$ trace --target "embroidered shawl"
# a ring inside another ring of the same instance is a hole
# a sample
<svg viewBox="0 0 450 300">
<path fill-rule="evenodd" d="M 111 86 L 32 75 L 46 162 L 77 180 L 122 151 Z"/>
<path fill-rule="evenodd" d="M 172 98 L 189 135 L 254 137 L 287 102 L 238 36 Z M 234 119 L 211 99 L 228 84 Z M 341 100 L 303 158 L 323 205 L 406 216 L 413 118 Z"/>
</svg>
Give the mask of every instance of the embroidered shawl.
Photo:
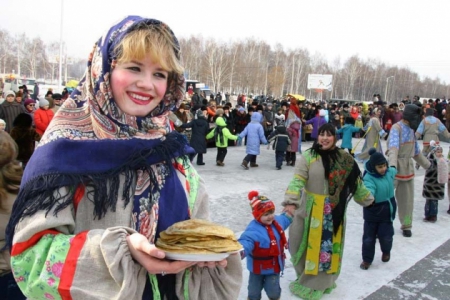
<svg viewBox="0 0 450 300">
<path fill-rule="evenodd" d="M 175 53 L 179 58 L 179 48 L 177 39 L 166 25 L 158 20 L 146 19 L 136 16 L 129 16 L 111 27 L 107 33 L 97 41 L 89 57 L 85 73 L 78 86 L 57 112 L 27 166 L 7 230 L 7 243 L 11 247 L 16 224 L 23 218 L 45 209 L 47 213 L 55 207 L 55 214 L 70 205 L 78 185 L 94 186 L 95 193 L 89 196 L 95 207 L 93 214 L 94 218 L 102 218 L 107 212 L 114 213 L 118 197 L 125 199 L 125 206 L 132 200 L 134 215 L 139 215 L 130 226 L 142 233 L 152 242 L 159 236 L 159 232 L 176 222 L 189 219 L 188 201 L 173 166 L 177 157 L 183 157 L 188 150 L 186 141 L 177 131 L 163 135 L 161 131 L 170 132 L 168 113 L 176 109 L 184 98 L 184 78 L 182 74 L 169 74 L 166 94 L 157 107 L 145 117 L 132 116 L 122 112 L 115 102 L 110 85 L 110 78 L 116 62 L 116 57 L 113 49 L 129 32 L 148 25 L 167 27 L 174 39 Z M 120 175 L 125 177 L 122 195 L 118 195 Z M 69 192 L 63 195 L 54 192 L 63 187 L 69 187 Z M 142 212 L 150 214 L 150 218 L 141 218 Z"/>
</svg>

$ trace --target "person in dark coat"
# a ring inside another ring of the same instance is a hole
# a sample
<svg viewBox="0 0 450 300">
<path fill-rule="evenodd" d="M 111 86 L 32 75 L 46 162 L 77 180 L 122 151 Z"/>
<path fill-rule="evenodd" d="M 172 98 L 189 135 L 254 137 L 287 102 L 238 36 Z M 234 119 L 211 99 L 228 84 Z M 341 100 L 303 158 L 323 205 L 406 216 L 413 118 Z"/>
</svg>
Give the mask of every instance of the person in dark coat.
<svg viewBox="0 0 450 300">
<path fill-rule="evenodd" d="M 190 146 L 194 149 L 196 153 L 190 154 L 190 159 L 192 162 L 197 154 L 197 165 L 205 165 L 203 158 L 203 154 L 207 152 L 206 136 L 209 130 L 209 125 L 206 118 L 207 112 L 205 105 L 201 109 L 196 112 L 196 119 L 193 120 L 180 126 L 182 128 L 192 128 L 192 135 L 190 141 Z"/>
<path fill-rule="evenodd" d="M 26 113 L 21 113 L 13 120 L 13 127 L 10 134 L 18 146 L 18 153 L 17 160 L 21 162 L 24 169 L 28 162 L 34 151 L 35 147 L 35 143 L 40 140 L 40 136 L 32 126 L 33 119 L 31 115 Z"/>
<path fill-rule="evenodd" d="M 276 168 L 277 170 L 281 170 L 282 164 L 288 147 L 291 143 L 291 141 L 288 134 L 285 126 L 283 125 L 279 125 L 281 126 L 277 126 L 275 131 L 273 131 L 268 140 L 269 144 L 273 141 L 273 146 L 272 146 L 275 151 Z"/>
</svg>

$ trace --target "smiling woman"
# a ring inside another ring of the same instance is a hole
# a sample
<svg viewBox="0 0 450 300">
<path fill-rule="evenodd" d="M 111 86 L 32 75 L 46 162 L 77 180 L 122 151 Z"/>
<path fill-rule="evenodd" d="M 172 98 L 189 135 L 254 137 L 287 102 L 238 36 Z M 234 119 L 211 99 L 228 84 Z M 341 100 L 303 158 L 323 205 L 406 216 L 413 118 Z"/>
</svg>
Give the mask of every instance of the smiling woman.
<svg viewBox="0 0 450 300">
<path fill-rule="evenodd" d="M 363 206 L 370 205 L 373 201 L 373 197 L 364 185 L 362 181 L 360 169 L 350 154 L 336 147 L 336 129 L 332 124 L 328 123 L 318 129 L 318 140 L 313 144 L 312 148 L 305 151 L 296 165 L 294 177 L 289 184 L 285 194 L 285 200 L 282 204 L 294 217 L 293 222 L 289 230 L 290 243 L 289 247 L 297 277 L 290 285 L 291 292 L 302 299 L 320 299 L 322 295 L 330 293 L 336 286 L 335 282 L 340 274 L 345 237 L 345 217 L 347 204 L 352 197 L 359 204 Z"/>
<path fill-rule="evenodd" d="M 7 231 L 8 244 L 12 247 L 12 263 L 19 286 L 29 298 L 37 299 L 69 297 L 81 299 L 236 299 L 240 289 L 242 273 L 239 257 L 235 255 L 218 261 L 198 262 L 174 261 L 166 259 L 165 253 L 154 246 L 161 232 L 176 223 L 193 218 L 206 219 L 209 214 L 208 196 L 203 182 L 186 156 L 193 152 L 181 135 L 173 129 L 168 115 L 179 106 L 184 97 L 185 85 L 180 62 L 178 41 L 168 26 L 158 20 L 129 16 L 113 26 L 99 39 L 90 55 L 85 76 L 55 115 L 28 164 L 22 182 L 24 188 L 20 191 Z"/>
</svg>

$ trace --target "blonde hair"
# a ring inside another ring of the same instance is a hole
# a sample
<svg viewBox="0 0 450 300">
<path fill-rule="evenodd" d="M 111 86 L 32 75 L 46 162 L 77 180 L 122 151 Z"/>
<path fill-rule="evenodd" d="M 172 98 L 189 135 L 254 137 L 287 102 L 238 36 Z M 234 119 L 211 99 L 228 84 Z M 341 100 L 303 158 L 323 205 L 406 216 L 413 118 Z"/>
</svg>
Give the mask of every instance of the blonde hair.
<svg viewBox="0 0 450 300">
<path fill-rule="evenodd" d="M 127 62 L 134 60 L 142 60 L 146 55 L 150 54 L 152 60 L 161 65 L 161 67 L 165 70 L 179 74 L 183 73 L 184 69 L 181 64 L 179 57 L 179 47 L 175 42 L 174 37 L 165 25 L 149 25 L 145 24 L 126 35 L 120 43 L 115 47 L 114 51 L 118 63 Z"/>
<path fill-rule="evenodd" d="M 18 154 L 18 146 L 9 134 L 5 132 L 0 132 L 0 209 L 3 208 L 3 202 L 6 198 L 8 193 L 14 194 L 18 194 L 19 188 L 23 173 L 23 170 L 19 163 L 16 159 Z"/>
</svg>

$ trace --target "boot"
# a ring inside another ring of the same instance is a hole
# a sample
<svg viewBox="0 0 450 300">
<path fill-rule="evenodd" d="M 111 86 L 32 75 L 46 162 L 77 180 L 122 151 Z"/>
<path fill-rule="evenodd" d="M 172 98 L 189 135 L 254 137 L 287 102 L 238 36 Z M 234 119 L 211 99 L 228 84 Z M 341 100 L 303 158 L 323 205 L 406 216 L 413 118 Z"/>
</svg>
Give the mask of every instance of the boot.
<svg viewBox="0 0 450 300">
<path fill-rule="evenodd" d="M 387 254 L 383 253 L 382 255 L 382 259 L 381 257 L 382 262 L 388 262 L 390 259 L 390 254 Z"/>
<path fill-rule="evenodd" d="M 222 161 L 218 161 L 216 162 L 217 166 L 224 166 L 225 165 Z"/>
<path fill-rule="evenodd" d="M 411 230 L 403 230 L 403 236 L 406 237 L 411 237 L 412 235 L 412 234 Z"/>
<path fill-rule="evenodd" d="M 367 270 L 369 269 L 371 264 L 367 262 L 365 262 L 364 261 L 360 264 L 360 268 L 363 270 Z"/>
<path fill-rule="evenodd" d="M 244 160 L 243 161 L 241 165 L 241 167 L 242 167 L 246 170 L 248 170 L 249 169 L 248 164 L 248 162 Z"/>
<path fill-rule="evenodd" d="M 437 221 L 437 217 L 435 216 L 428 216 L 430 217 L 426 217 L 422 220 L 425 222 L 435 223 Z"/>
<path fill-rule="evenodd" d="M 448 214 L 450 214 L 450 206 L 449 209 L 447 211 Z"/>
<path fill-rule="evenodd" d="M 259 165 L 253 162 L 251 162 L 250 165 L 250 167 L 258 167 Z"/>
</svg>

